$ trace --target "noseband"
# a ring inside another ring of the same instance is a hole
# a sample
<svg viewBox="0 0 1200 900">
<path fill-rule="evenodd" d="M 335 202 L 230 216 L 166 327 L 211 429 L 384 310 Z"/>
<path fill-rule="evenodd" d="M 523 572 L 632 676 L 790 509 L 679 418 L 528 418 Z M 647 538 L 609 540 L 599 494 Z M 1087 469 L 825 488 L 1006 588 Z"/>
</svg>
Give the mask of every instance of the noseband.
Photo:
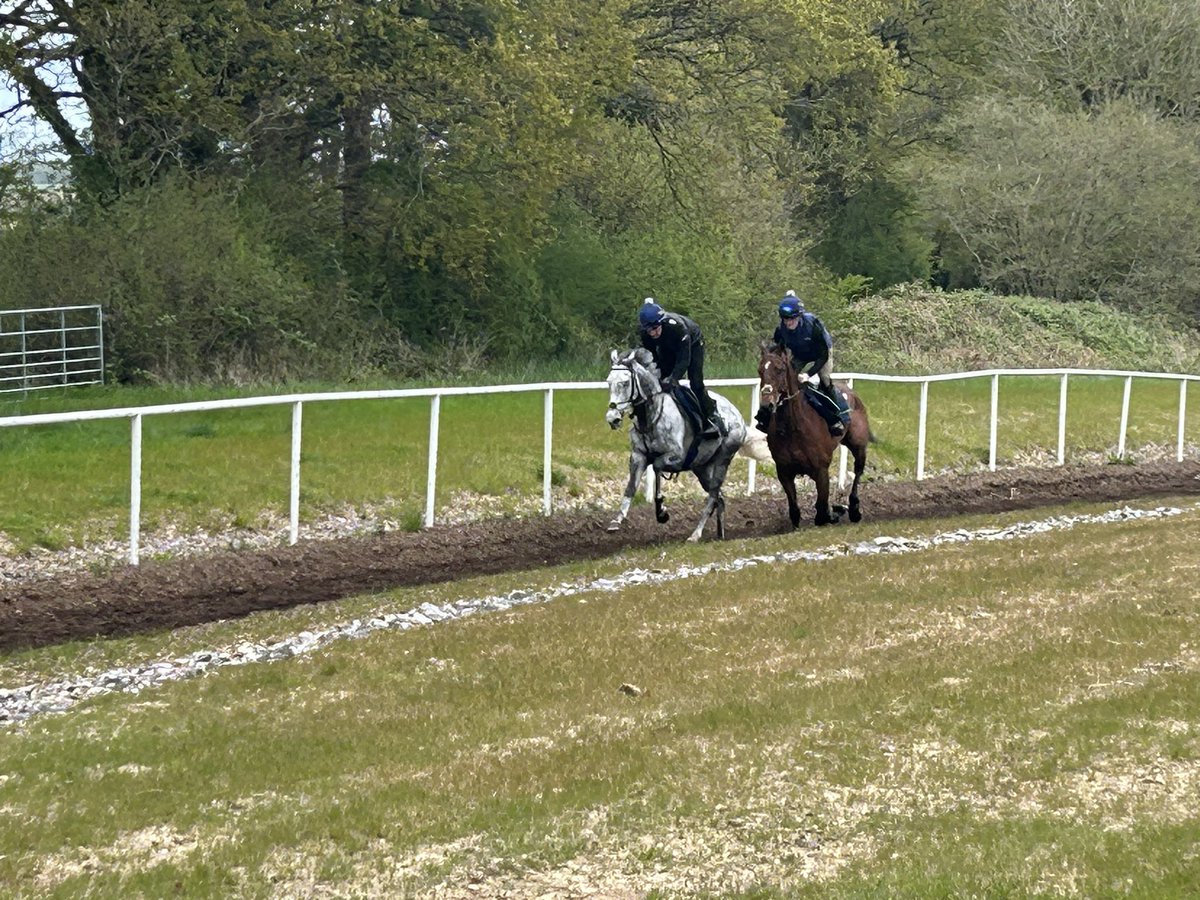
<svg viewBox="0 0 1200 900">
<path fill-rule="evenodd" d="M 609 407 L 622 413 L 629 409 L 635 409 L 646 402 L 647 398 L 641 394 L 639 384 L 632 367 L 626 364 L 615 364 L 610 369 L 610 373 L 617 371 L 625 371 L 630 373 L 630 383 L 631 387 L 629 400 L 618 403 L 611 401 Z"/>
<path fill-rule="evenodd" d="M 639 431 L 645 433 L 650 431 L 658 420 L 658 414 L 652 420 L 648 418 L 648 409 L 651 396 L 646 394 L 641 390 L 640 381 L 632 366 L 627 364 L 614 364 L 610 369 L 610 373 L 617 371 L 624 371 L 630 374 L 630 398 L 619 403 L 610 401 L 609 408 L 617 411 L 623 415 L 628 411 L 633 419 L 634 427 Z"/>
<path fill-rule="evenodd" d="M 801 394 L 804 389 L 804 385 L 801 381 L 795 389 L 788 393 L 784 394 L 774 401 L 770 401 L 772 409 L 776 409 L 781 405 L 786 403 Z M 767 384 L 764 391 L 760 391 L 760 393 L 768 393 L 772 395 L 776 394 L 776 388 L 772 384 Z M 787 370 L 791 364 L 785 359 L 783 363 L 785 376 L 785 383 Z"/>
</svg>

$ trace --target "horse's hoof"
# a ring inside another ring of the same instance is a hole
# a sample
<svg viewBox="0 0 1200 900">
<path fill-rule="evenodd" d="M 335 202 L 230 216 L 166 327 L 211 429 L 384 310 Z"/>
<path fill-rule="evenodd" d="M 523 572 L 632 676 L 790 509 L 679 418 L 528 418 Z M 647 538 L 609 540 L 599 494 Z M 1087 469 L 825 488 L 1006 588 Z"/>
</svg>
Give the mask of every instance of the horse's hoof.
<svg viewBox="0 0 1200 900">
<path fill-rule="evenodd" d="M 611 533 L 619 530 L 621 522 L 614 521 L 609 523 L 606 530 Z"/>
<path fill-rule="evenodd" d="M 835 516 L 839 516 L 843 514 L 847 513 L 847 507 L 842 504 L 834 504 L 832 507 L 832 511 Z"/>
<path fill-rule="evenodd" d="M 851 508 L 848 514 L 849 520 L 854 523 L 859 523 L 862 519 L 862 511 L 856 508 Z"/>
<path fill-rule="evenodd" d="M 670 519 L 670 515 L 667 511 L 663 511 L 656 514 L 656 519 L 658 523 L 663 524 L 667 523 Z"/>
<path fill-rule="evenodd" d="M 691 543 L 698 543 L 700 539 L 700 536 L 694 534 L 689 536 L 686 540 L 686 542 Z"/>
</svg>

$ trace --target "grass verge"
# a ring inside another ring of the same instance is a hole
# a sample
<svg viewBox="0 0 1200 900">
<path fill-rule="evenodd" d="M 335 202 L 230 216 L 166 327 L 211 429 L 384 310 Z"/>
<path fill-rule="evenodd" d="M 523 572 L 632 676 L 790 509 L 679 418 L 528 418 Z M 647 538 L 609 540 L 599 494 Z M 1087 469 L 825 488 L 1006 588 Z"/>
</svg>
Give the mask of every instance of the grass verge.
<svg viewBox="0 0 1200 900">
<path fill-rule="evenodd" d="M 135 697 L 119 696 L 0 735 L 0 880 L 29 896 L 483 895 L 587 892 L 673 896 L 1185 895 L 1200 873 L 1200 722 L 1194 700 L 1200 679 L 1193 594 L 1200 515 L 1194 509 L 1170 520 L 1086 526 L 1007 542 L 948 545 L 915 554 L 763 567 L 593 595 L 326 647 L 310 657 L 219 672 Z M 447 598 L 654 563 L 718 559 L 829 540 L 822 532 L 764 541 L 639 553 L 547 572 L 448 585 L 107 645 L 112 656 L 242 636 L 428 597 Z M 23 654 L 5 665 L 35 671 L 44 652 L 61 663 L 99 665 L 102 643 Z M 890 533 L 930 534 L 934 525 L 890 522 Z"/>
</svg>

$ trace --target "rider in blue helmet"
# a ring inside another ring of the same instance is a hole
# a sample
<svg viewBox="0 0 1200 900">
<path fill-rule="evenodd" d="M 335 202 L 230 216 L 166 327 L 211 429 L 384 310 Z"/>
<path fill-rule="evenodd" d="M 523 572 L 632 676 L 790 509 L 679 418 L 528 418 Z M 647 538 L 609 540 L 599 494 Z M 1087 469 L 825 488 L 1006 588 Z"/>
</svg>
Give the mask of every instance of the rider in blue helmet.
<svg viewBox="0 0 1200 900">
<path fill-rule="evenodd" d="M 792 364 L 800 375 L 805 376 L 816 373 L 819 380 L 818 391 L 831 401 L 834 408 L 822 413 L 826 418 L 831 435 L 842 436 L 849 421 L 849 408 L 844 398 L 832 382 L 832 362 L 830 356 L 832 337 L 817 316 L 807 310 L 794 291 L 789 290 L 778 304 L 780 323 L 773 334 L 773 340 L 777 346 L 791 350 Z M 758 429 L 766 433 L 770 412 L 765 403 L 755 415 Z"/>
<path fill-rule="evenodd" d="M 720 430 L 714 419 L 715 405 L 704 384 L 703 366 L 704 360 L 704 340 L 699 326 L 688 317 L 667 311 L 652 298 L 646 298 L 639 309 L 638 316 L 642 345 L 651 352 L 658 367 L 664 389 L 671 391 L 686 374 L 692 391 L 699 402 L 704 423 L 702 437 L 711 438 L 720 436 Z"/>
</svg>

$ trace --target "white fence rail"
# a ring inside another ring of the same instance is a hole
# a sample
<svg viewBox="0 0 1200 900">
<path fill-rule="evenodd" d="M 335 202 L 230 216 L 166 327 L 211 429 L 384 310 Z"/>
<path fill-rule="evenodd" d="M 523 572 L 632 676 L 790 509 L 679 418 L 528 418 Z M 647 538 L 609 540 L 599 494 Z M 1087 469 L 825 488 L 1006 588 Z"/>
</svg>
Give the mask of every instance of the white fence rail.
<svg viewBox="0 0 1200 900">
<path fill-rule="evenodd" d="M 129 562 L 135 565 L 139 562 L 141 503 L 142 424 L 144 417 L 252 407 L 288 405 L 292 406 L 289 513 L 289 543 L 298 541 L 303 406 L 308 403 L 427 397 L 431 400 L 424 526 L 434 525 L 441 398 L 451 396 L 541 392 L 544 396 L 543 457 L 543 512 L 551 514 L 551 469 L 554 391 L 606 389 L 606 382 L 566 382 L 515 385 L 332 392 L 256 397 L 139 407 L 0 417 L 0 428 L 126 418 L 131 422 L 131 450 Z M 930 376 L 897 376 L 842 372 L 834 377 L 846 382 L 866 381 L 920 384 L 917 432 L 916 479 L 924 479 L 929 384 L 936 382 L 991 378 L 989 469 L 996 470 L 999 381 L 1001 376 L 1055 376 L 1061 378 L 1057 458 L 1059 466 L 1065 462 L 1065 431 L 1068 377 L 1075 376 L 1125 378 L 1118 436 L 1118 456 L 1124 458 L 1132 381 L 1136 378 L 1179 381 L 1179 404 L 1176 459 L 1183 460 L 1188 381 L 1200 381 L 1195 375 L 1105 370 L 1067 369 L 982 370 Z M 750 413 L 757 409 L 759 398 L 757 378 L 713 379 L 707 383 L 714 387 L 751 387 Z M 839 484 L 846 483 L 847 453 L 843 447 L 839 464 Z M 754 492 L 755 462 L 751 459 L 747 491 Z"/>
</svg>

